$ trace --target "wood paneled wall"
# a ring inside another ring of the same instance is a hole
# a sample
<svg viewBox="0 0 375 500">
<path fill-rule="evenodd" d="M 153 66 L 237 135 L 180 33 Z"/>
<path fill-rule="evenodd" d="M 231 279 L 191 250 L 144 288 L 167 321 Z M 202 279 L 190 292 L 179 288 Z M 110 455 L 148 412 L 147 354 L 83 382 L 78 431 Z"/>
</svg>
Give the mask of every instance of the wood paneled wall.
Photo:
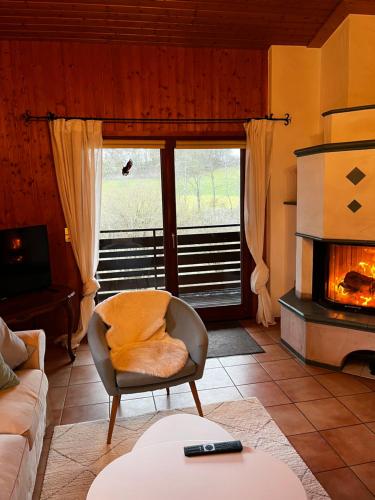
<svg viewBox="0 0 375 500">
<path fill-rule="evenodd" d="M 79 290 L 80 280 L 70 246 L 64 242 L 64 220 L 59 199 L 50 146 L 48 124 L 43 122 L 25 125 L 20 116 L 26 109 L 35 114 L 45 114 L 48 110 L 58 114 L 94 116 L 157 117 L 241 117 L 264 114 L 266 110 L 267 78 L 267 52 L 260 50 L 195 49 L 191 48 L 132 46 L 116 44 L 93 44 L 62 42 L 46 42 L 2 41 L 0 47 L 0 228 L 39 224 L 48 224 L 53 278 L 55 283 L 68 284 Z M 120 125 L 103 127 L 106 136 L 180 135 L 236 135 L 244 133 L 242 125 L 205 125 L 194 126 L 158 125 Z"/>
</svg>

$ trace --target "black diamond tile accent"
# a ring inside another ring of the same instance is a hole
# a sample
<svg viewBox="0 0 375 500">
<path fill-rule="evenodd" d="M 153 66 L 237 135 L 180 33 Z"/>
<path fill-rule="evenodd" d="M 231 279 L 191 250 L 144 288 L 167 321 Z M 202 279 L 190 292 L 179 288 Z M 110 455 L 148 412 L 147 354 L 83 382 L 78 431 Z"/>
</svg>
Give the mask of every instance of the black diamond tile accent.
<svg viewBox="0 0 375 500">
<path fill-rule="evenodd" d="M 359 168 L 355 167 L 356 168 L 352 169 L 350 173 L 346 176 L 348 180 L 352 182 L 355 186 L 356 185 L 366 176 Z"/>
<path fill-rule="evenodd" d="M 350 204 L 347 205 L 348 208 L 354 213 L 358 211 L 362 206 L 357 200 L 352 200 Z"/>
</svg>

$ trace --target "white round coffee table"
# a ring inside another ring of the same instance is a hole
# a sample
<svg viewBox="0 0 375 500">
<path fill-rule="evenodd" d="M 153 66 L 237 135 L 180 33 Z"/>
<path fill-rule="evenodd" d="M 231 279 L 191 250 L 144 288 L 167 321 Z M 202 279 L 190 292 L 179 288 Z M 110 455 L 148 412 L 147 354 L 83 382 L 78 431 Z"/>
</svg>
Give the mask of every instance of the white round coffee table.
<svg viewBox="0 0 375 500">
<path fill-rule="evenodd" d="M 204 418 L 195 415 L 185 414 L 174 415 L 161 419 L 147 429 L 134 445 L 133 450 L 143 447 L 171 441 L 186 441 L 195 440 L 193 441 L 201 440 L 205 442 L 214 441 L 218 442 L 223 441 L 233 440 L 231 434 L 214 422 Z"/>
<path fill-rule="evenodd" d="M 87 496 L 87 500 L 191 500 L 191 498 L 225 500 L 232 498 L 239 500 L 306 500 L 305 490 L 295 474 L 282 462 L 263 452 L 244 447 L 243 453 L 212 455 L 190 458 L 184 457 L 183 446 L 213 441 L 233 439 L 223 428 L 212 422 L 193 415 L 179 415 L 165 418 L 148 429 L 131 452 L 122 456 L 115 460 L 102 470 L 92 484 Z M 210 439 L 202 439 L 202 435 L 194 439 L 194 428 L 197 433 L 205 431 Z M 178 422 L 178 417 L 184 417 L 183 421 Z"/>
</svg>

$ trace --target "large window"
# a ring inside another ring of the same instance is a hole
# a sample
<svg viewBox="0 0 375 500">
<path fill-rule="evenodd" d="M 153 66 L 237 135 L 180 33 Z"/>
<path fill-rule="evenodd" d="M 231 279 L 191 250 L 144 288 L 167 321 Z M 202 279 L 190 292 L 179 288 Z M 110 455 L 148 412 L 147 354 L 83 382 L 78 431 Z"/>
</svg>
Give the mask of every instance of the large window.
<svg viewBox="0 0 375 500">
<path fill-rule="evenodd" d="M 190 149 L 177 149 L 175 153 L 176 204 L 178 253 L 178 280 L 180 296 L 194 307 L 212 307 L 241 304 L 241 240 L 240 235 L 241 205 L 240 184 L 241 170 L 239 148 L 197 148 L 196 143 L 180 145 L 184 148 L 189 145 Z"/>
<path fill-rule="evenodd" d="M 101 215 L 101 231 L 118 230 L 124 230 L 162 228 L 163 224 L 162 208 L 160 166 L 160 150 L 156 149 L 136 148 L 105 148 L 103 152 L 103 169 Z M 130 160 L 133 164 L 127 176 L 123 175 L 122 170 Z"/>
<path fill-rule="evenodd" d="M 98 276 L 101 286 L 99 301 L 121 290 L 150 289 L 167 289 L 185 300 L 199 310 L 236 307 L 238 311 L 249 305 L 248 283 L 246 262 L 248 255 L 244 243 L 242 227 L 242 214 L 243 198 L 242 187 L 244 155 L 241 151 L 242 144 L 234 142 L 171 141 L 135 142 L 107 141 L 104 150 L 100 253 Z"/>
<path fill-rule="evenodd" d="M 162 192 L 161 179 L 160 144 L 121 144 L 109 142 L 103 150 L 103 168 L 101 214 L 100 258 L 98 276 L 101 287 L 98 293 L 99 301 L 119 291 L 142 289 L 165 289 Z"/>
<path fill-rule="evenodd" d="M 218 224 L 240 224 L 240 148 L 232 149 L 176 149 L 175 154 L 176 200 L 176 205 L 178 221 L 178 226 L 194 226 L 199 219 L 199 225 L 207 226 Z"/>
</svg>

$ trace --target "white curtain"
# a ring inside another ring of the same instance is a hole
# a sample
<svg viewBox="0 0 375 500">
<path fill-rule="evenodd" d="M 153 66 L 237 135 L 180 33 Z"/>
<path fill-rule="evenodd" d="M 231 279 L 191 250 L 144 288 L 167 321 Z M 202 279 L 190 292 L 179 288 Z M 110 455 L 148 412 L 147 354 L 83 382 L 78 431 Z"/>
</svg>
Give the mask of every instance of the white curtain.
<svg viewBox="0 0 375 500">
<path fill-rule="evenodd" d="M 266 326 L 275 324 L 270 297 L 267 287 L 269 276 L 269 270 L 263 259 L 265 223 L 266 201 L 270 178 L 270 157 L 274 122 L 267 120 L 254 120 L 244 124 L 247 136 L 246 151 L 245 188 L 244 213 L 246 241 L 256 266 L 251 276 L 251 290 L 258 295 L 258 307 L 256 321 Z"/>
<path fill-rule="evenodd" d="M 98 262 L 99 229 L 102 170 L 102 123 L 98 121 L 69 120 L 59 119 L 49 123 L 53 153 L 59 192 L 66 223 L 69 230 L 74 254 L 81 276 L 83 287 L 82 291 L 83 295 L 80 305 L 80 319 L 78 329 L 73 335 L 72 342 L 73 346 L 78 344 L 86 334 L 88 323 L 95 305 L 94 298 L 99 286 L 95 276 Z"/>
</svg>

